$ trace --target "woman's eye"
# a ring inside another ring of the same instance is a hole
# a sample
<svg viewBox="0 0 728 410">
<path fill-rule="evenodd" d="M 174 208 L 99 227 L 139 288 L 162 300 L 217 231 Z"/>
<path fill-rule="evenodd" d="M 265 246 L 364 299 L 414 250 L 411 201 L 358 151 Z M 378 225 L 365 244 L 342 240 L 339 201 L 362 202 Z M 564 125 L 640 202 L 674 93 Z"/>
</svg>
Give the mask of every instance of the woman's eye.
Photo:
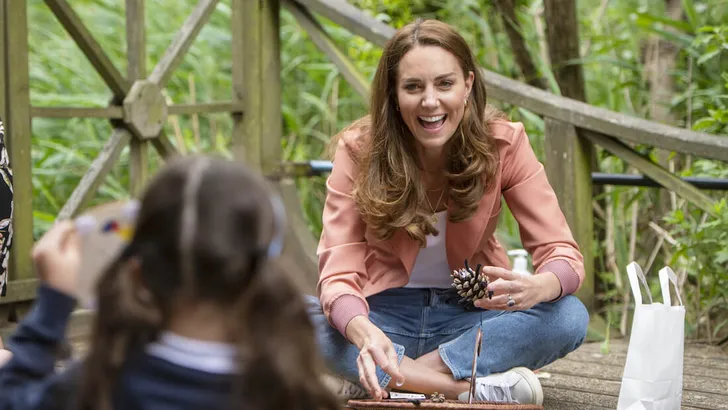
<svg viewBox="0 0 728 410">
<path fill-rule="evenodd" d="M 409 91 L 413 91 L 417 89 L 418 87 L 418 85 L 416 84 L 406 84 L 404 88 Z"/>
<path fill-rule="evenodd" d="M 446 80 L 442 82 L 441 85 L 442 86 L 446 88 L 448 88 L 452 86 L 453 84 L 453 82 L 448 80 Z"/>
</svg>

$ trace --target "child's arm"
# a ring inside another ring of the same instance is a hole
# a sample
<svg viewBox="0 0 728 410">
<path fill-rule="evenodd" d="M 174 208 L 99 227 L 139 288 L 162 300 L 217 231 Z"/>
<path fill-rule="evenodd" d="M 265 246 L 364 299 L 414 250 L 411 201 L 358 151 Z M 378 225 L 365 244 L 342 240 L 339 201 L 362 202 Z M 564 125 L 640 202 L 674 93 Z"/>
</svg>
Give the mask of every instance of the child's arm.
<svg viewBox="0 0 728 410">
<path fill-rule="evenodd" d="M 66 407 L 61 403 L 67 403 L 75 393 L 78 371 L 76 366 L 63 373 L 55 373 L 56 355 L 59 347 L 64 340 L 67 324 L 76 302 L 74 294 L 80 260 L 79 256 L 78 241 L 73 224 L 67 220 L 53 226 L 35 245 L 33 251 L 33 261 L 41 282 L 34 305 L 9 342 L 13 355 L 12 359 L 0 369 L 0 410 L 51 409 Z"/>
<path fill-rule="evenodd" d="M 39 288 L 37 300 L 31 311 L 23 321 L 8 343 L 14 354 L 10 361 L 0 368 L 0 410 L 11 409 L 17 410 L 61 408 L 63 403 L 67 403 L 74 396 L 78 373 L 75 367 L 63 373 L 55 373 L 56 355 L 58 349 L 65 337 L 66 326 L 75 303 L 74 299 L 43 284 Z"/>
</svg>

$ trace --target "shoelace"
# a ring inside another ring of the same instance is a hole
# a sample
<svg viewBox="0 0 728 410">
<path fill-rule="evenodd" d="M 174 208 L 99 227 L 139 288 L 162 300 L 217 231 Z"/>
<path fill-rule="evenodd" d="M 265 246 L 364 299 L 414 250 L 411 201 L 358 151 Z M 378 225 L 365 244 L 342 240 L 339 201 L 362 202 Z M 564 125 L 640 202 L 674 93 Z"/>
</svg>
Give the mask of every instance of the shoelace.
<svg viewBox="0 0 728 410">
<path fill-rule="evenodd" d="M 507 383 L 502 382 L 497 386 L 484 383 L 478 383 L 476 386 L 476 397 L 481 396 L 485 401 L 513 403 L 517 402 L 512 397 L 510 387 Z M 499 389 L 501 393 L 498 394 Z"/>
</svg>

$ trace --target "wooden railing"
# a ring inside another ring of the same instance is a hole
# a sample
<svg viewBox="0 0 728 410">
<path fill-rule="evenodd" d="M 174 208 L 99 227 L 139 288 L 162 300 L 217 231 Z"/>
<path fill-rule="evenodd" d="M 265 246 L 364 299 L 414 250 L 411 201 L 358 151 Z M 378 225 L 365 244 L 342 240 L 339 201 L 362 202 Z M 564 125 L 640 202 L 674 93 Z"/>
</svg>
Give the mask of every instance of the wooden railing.
<svg viewBox="0 0 728 410">
<path fill-rule="evenodd" d="M 136 196 L 147 177 L 147 151 L 150 142 L 164 158 L 177 153 L 161 126 L 169 114 L 229 112 L 233 119 L 233 152 L 235 157 L 258 168 L 276 183 L 288 208 L 289 226 L 285 254 L 300 270 L 298 277 L 306 290 L 312 291 L 317 275 L 315 248 L 316 242 L 303 218 L 294 180 L 310 174 L 311 164 L 281 163 L 281 127 L 279 9 L 281 5 L 291 12 L 312 40 L 336 65 L 344 78 L 364 99 L 368 98 L 370 84 L 338 48 L 317 19 L 315 13 L 382 47 L 395 30 L 342 0 L 232 0 L 232 101 L 167 106 L 160 93 L 186 51 L 215 8 L 217 0 L 201 0 L 178 33 L 162 58 L 147 78 L 143 8 L 143 0 L 126 0 L 128 57 L 129 68 L 125 76 L 118 71 L 72 9 L 67 0 L 45 0 L 47 4 L 80 47 L 115 96 L 109 106 L 100 108 L 31 107 L 29 96 L 27 27 L 27 0 L 0 0 L 0 25 L 6 27 L 4 38 L 0 37 L 0 91 L 0 113 L 8 128 L 11 161 L 15 174 L 15 242 L 11 256 L 11 280 L 8 297 L 0 300 L 0 310 L 9 304 L 32 300 L 36 286 L 29 257 L 32 240 L 32 196 L 30 150 L 31 117 L 84 117 L 109 118 L 115 131 L 58 215 L 66 219 L 78 213 L 93 195 L 126 144 L 131 146 L 131 193 Z M 546 92 L 483 69 L 489 98 L 522 107 L 544 117 L 546 126 L 546 168 L 568 221 L 587 261 L 587 278 L 578 296 L 591 308 L 594 300 L 593 246 L 592 186 L 590 160 L 591 143 L 598 145 L 630 164 L 651 179 L 709 213 L 713 212 L 713 200 L 697 188 L 632 150 L 624 141 L 644 144 L 701 157 L 728 161 L 728 138 L 685 130 L 613 112 Z"/>
</svg>

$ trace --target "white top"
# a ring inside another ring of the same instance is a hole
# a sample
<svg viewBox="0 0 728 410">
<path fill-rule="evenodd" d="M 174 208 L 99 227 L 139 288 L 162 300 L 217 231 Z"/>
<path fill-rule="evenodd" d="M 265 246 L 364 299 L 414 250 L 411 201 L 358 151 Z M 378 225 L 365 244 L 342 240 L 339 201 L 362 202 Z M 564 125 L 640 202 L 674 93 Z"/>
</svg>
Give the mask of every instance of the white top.
<svg viewBox="0 0 728 410">
<path fill-rule="evenodd" d="M 237 353 L 236 347 L 230 344 L 192 339 L 168 331 L 164 331 L 160 336 L 159 340 L 146 346 L 146 352 L 151 355 L 162 359 L 182 367 L 215 374 L 234 374 L 237 370 L 237 365 L 235 360 Z"/>
<path fill-rule="evenodd" d="M 442 211 L 437 213 L 438 219 L 436 226 L 439 232 L 439 236 L 427 235 L 427 246 L 419 251 L 409 282 L 403 287 L 410 288 L 449 288 L 452 282 L 450 274 L 450 270 L 447 259 L 445 243 L 445 236 L 447 220 L 447 211 Z"/>
</svg>

